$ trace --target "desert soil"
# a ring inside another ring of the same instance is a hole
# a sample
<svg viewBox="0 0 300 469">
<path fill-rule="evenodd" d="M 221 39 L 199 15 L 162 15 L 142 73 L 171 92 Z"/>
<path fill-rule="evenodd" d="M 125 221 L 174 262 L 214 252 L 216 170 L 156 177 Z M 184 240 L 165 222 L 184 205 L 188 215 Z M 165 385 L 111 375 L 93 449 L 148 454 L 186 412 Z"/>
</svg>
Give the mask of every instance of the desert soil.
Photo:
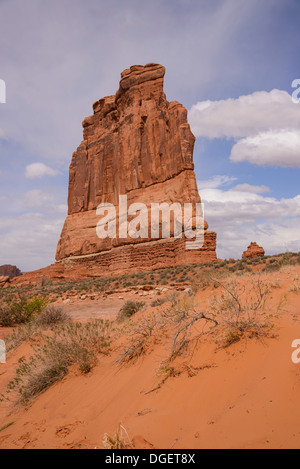
<svg viewBox="0 0 300 469">
<path fill-rule="evenodd" d="M 178 376 L 169 378 L 161 387 L 155 390 L 160 381 L 157 372 L 166 351 L 167 344 L 160 340 L 144 357 L 121 367 L 115 363 L 120 352 L 117 348 L 109 355 L 100 358 L 96 367 L 87 375 L 82 375 L 74 369 L 61 381 L 36 398 L 30 405 L 16 407 L 6 402 L 0 403 L 0 427 L 13 422 L 9 427 L 0 432 L 0 448 L 102 448 L 104 434 L 114 435 L 120 423 L 125 427 L 134 448 L 300 448 L 300 366 L 292 362 L 292 342 L 300 337 L 300 293 L 290 291 L 293 283 L 300 275 L 300 267 L 289 267 L 285 271 L 267 274 L 267 281 L 273 284 L 270 307 L 275 311 L 281 303 L 275 323 L 275 336 L 258 339 L 244 339 L 226 348 L 217 347 L 214 336 L 208 336 L 199 342 L 192 355 L 178 362 Z M 80 301 L 64 306 L 75 320 L 99 317 L 114 318 L 124 300 L 115 296 L 102 301 Z M 30 354 L 30 345 L 25 343 L 9 354 L 7 363 L 0 365 L 0 393 L 5 391 L 7 384 L 14 374 L 19 359 Z M 210 289 L 198 291 L 197 300 L 204 305 L 208 304 L 211 293 Z M 9 331 L 0 328 L 0 339 Z"/>
</svg>

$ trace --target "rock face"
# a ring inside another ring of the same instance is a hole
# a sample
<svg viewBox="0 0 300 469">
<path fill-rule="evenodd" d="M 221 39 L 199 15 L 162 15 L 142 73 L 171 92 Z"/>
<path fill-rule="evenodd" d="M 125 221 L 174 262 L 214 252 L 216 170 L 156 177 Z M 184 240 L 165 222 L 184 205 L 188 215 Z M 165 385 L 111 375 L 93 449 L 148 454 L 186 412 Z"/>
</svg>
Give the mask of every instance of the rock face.
<svg viewBox="0 0 300 469">
<path fill-rule="evenodd" d="M 16 266 L 8 265 L 3 265 L 1 266 L 0 267 L 0 276 L 7 276 L 11 279 L 21 275 L 21 271 Z"/>
<path fill-rule="evenodd" d="M 185 250 L 185 238 L 175 239 L 171 234 L 169 239 L 152 239 L 148 230 L 148 236 L 138 239 L 120 237 L 101 239 L 97 236 L 96 227 L 99 220 L 96 211 L 99 204 L 108 203 L 113 204 L 119 211 L 119 195 L 126 195 L 128 206 L 136 202 L 143 203 L 150 207 L 150 203 L 199 203 L 200 199 L 194 174 L 193 153 L 195 139 L 188 124 L 186 109 L 176 101 L 168 102 L 163 90 L 163 81 L 166 68 L 157 64 L 149 64 L 145 66 L 134 66 L 122 72 L 119 90 L 115 95 L 102 98 L 93 105 L 94 114 L 83 121 L 83 141 L 73 155 L 70 167 L 68 213 L 58 245 L 56 257 L 57 261 L 69 260 L 87 263 L 96 263 L 107 270 L 123 270 L 131 268 L 153 268 L 186 263 L 210 262 L 216 260 L 216 233 L 208 231 L 205 221 L 205 241 L 201 250 Z"/>
<path fill-rule="evenodd" d="M 264 257 L 265 253 L 264 249 L 261 247 L 255 242 L 251 242 L 251 243 L 246 251 L 243 253 L 242 258 L 243 258 L 253 259 L 259 257 Z"/>
<path fill-rule="evenodd" d="M 7 288 L 5 287 L 9 286 L 10 280 L 9 276 L 0 276 L 0 288 Z"/>
</svg>

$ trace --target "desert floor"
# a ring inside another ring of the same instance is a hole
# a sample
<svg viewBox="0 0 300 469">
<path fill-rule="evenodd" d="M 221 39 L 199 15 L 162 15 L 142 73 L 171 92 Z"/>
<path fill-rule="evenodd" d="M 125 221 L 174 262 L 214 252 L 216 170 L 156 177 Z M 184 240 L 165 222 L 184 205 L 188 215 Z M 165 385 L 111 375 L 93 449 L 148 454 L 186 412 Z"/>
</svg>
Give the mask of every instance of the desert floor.
<svg viewBox="0 0 300 469">
<path fill-rule="evenodd" d="M 248 331 L 231 344 L 222 342 L 227 332 L 226 311 L 218 311 L 221 326 L 195 340 L 198 332 L 204 330 L 204 321 L 192 334 L 190 343 L 183 353 L 167 363 L 174 337 L 174 328 L 167 327 L 160 335 L 158 328 L 147 344 L 147 349 L 134 359 L 120 364 L 118 360 L 123 349 L 133 340 L 135 324 L 147 317 L 159 317 L 172 309 L 171 286 L 164 287 L 165 302 L 157 306 L 150 306 L 154 296 L 145 297 L 145 307 L 117 331 L 113 331 L 109 353 L 99 355 L 97 363 L 89 373 L 84 375 L 74 366 L 64 378 L 23 406 L 14 400 L 0 402 L 0 448 L 103 448 L 104 434 L 114 436 L 121 423 L 124 441 L 134 448 L 178 449 L 187 448 L 300 448 L 300 365 L 292 362 L 292 342 L 300 337 L 300 265 L 286 265 L 275 271 L 258 272 L 230 273 L 223 282 L 233 281 L 245 286 L 243 304 L 247 305 L 247 287 L 259 277 L 262 285 L 267 286 L 268 294 L 264 307 L 259 308 L 257 321 L 260 325 L 267 321 L 273 326 L 266 333 L 254 334 Z M 97 318 L 114 319 L 124 302 L 133 297 L 132 292 L 123 292 L 93 299 L 68 298 L 55 300 L 76 320 L 84 321 Z M 5 394 L 8 383 L 14 377 L 20 358 L 33 354 L 31 341 L 26 341 L 8 353 L 7 364 L 0 364 L 0 393 Z M 195 310 L 209 313 L 214 298 L 223 301 L 224 289 L 217 283 L 209 283 L 199 287 L 193 299 Z M 188 292 L 179 291 L 178 302 L 192 295 Z M 11 329 L 0 328 L 0 338 L 5 338 Z"/>
</svg>

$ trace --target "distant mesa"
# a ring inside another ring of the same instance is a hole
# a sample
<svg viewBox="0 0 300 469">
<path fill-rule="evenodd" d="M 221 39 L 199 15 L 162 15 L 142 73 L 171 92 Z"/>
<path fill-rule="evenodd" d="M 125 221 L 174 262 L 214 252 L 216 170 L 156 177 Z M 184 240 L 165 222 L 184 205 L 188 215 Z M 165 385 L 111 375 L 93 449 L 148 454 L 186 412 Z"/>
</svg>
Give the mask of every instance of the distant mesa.
<svg viewBox="0 0 300 469">
<path fill-rule="evenodd" d="M 253 259 L 259 257 L 264 257 L 266 251 L 255 242 L 251 242 L 251 243 L 246 251 L 243 253 L 242 258 Z"/>
<path fill-rule="evenodd" d="M 8 276 L 10 280 L 11 279 L 12 279 L 21 275 L 22 275 L 22 273 L 18 267 L 11 265 L 3 265 L 1 266 L 0 267 L 0 277 L 4 276 L 4 277 Z"/>
</svg>

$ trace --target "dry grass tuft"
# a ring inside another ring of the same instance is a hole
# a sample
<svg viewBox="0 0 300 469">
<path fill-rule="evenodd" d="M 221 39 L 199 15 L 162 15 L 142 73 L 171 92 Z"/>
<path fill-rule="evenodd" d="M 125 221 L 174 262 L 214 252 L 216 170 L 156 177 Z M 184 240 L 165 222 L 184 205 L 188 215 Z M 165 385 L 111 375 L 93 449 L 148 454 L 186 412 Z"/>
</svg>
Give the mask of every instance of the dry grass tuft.
<svg viewBox="0 0 300 469">
<path fill-rule="evenodd" d="M 132 444 L 126 430 L 122 424 L 119 424 L 118 428 L 114 436 L 109 436 L 106 432 L 103 439 L 103 443 L 104 449 L 128 449 L 132 448 Z"/>
</svg>

